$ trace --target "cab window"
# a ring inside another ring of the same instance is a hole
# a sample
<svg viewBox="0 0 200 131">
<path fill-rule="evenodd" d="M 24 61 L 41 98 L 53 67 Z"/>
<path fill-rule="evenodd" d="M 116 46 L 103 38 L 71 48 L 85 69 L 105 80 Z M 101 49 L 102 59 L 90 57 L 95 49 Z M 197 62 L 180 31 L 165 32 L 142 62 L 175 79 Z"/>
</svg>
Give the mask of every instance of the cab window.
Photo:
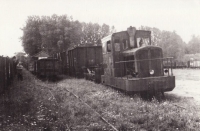
<svg viewBox="0 0 200 131">
<path fill-rule="evenodd" d="M 102 48 L 103 54 L 106 54 L 107 50 L 107 49 L 106 45 L 107 47 L 106 42 L 105 42 L 103 43 L 102 44 Z"/>
<path fill-rule="evenodd" d="M 111 41 L 107 41 L 107 52 L 111 52 Z"/>
<path fill-rule="evenodd" d="M 137 47 L 140 47 L 150 45 L 150 41 L 149 38 L 137 38 Z"/>
<path fill-rule="evenodd" d="M 130 47 L 134 48 L 138 46 L 136 45 L 137 43 L 136 44 L 134 38 L 130 38 Z"/>
<path fill-rule="evenodd" d="M 128 40 L 124 39 L 123 40 L 123 48 L 124 50 L 128 48 Z"/>
<path fill-rule="evenodd" d="M 117 38 L 114 42 L 115 51 L 120 51 L 120 40 L 118 39 Z"/>
</svg>

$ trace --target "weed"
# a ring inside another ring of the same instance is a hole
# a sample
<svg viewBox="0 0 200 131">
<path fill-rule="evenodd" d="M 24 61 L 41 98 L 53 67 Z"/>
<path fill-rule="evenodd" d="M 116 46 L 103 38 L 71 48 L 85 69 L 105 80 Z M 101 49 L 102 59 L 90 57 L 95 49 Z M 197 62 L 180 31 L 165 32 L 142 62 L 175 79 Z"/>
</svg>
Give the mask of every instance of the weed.
<svg viewBox="0 0 200 131">
<path fill-rule="evenodd" d="M 162 131 L 169 130 L 198 130 L 200 121 L 199 116 L 199 107 L 191 100 L 185 99 L 172 94 L 166 94 L 166 99 L 161 101 L 154 99 L 150 101 L 146 101 L 142 99 L 137 95 L 129 95 L 105 86 L 81 79 L 75 79 L 71 78 L 63 80 L 59 80 L 58 83 L 50 82 L 49 81 L 43 82 L 39 80 L 27 72 L 24 75 L 24 80 L 20 83 L 12 84 L 16 86 L 10 89 L 10 96 L 1 96 L 0 103 L 0 120 L 2 123 L 0 126 L 1 130 L 41 130 L 54 131 L 58 130 L 62 131 L 69 130 L 75 130 L 79 131 L 86 130 L 96 131 L 107 130 L 112 130 L 109 126 L 101 120 L 97 114 L 90 109 L 81 101 L 66 90 L 69 90 L 80 97 L 84 101 L 104 117 L 107 121 L 115 126 L 120 131 L 138 130 L 143 131 L 151 130 L 153 131 L 158 130 Z"/>
</svg>

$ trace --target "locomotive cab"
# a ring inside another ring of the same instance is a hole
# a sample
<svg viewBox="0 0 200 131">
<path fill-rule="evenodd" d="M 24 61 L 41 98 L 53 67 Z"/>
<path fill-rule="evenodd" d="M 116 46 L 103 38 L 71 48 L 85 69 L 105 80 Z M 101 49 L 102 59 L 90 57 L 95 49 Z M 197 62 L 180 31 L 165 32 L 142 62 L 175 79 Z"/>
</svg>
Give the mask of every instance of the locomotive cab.
<svg viewBox="0 0 200 131">
<path fill-rule="evenodd" d="M 139 76 L 138 71 L 142 72 L 144 70 L 142 69 L 137 68 L 141 65 L 145 65 L 144 62 L 142 63 L 134 60 L 145 59 L 147 59 L 149 54 L 147 53 L 145 49 L 151 45 L 151 31 L 137 30 L 133 27 L 129 27 L 127 31 L 123 31 L 121 32 L 115 33 L 107 37 L 102 40 L 103 50 L 103 52 L 104 64 L 108 67 L 104 69 L 104 74 L 115 77 L 122 77 L 133 73 L 133 76 L 135 73 L 135 77 L 137 76 L 144 77 L 144 75 L 140 74 Z M 120 61 L 124 61 L 123 64 L 119 64 Z M 146 68 L 144 67 L 140 67 L 144 69 Z M 125 62 L 125 61 L 129 61 L 130 62 Z"/>
<path fill-rule="evenodd" d="M 137 92 L 144 91 L 153 90 L 172 91 L 175 86 L 175 79 L 171 69 L 171 75 L 169 71 L 167 76 L 164 75 L 163 62 L 165 58 L 163 58 L 162 50 L 160 47 L 151 45 L 151 32 L 143 30 L 137 30 L 132 26 L 125 31 L 114 33 L 102 39 L 103 60 L 104 70 L 104 75 L 102 75 L 102 83 L 111 86 L 127 91 L 132 91 Z M 168 57 L 167 60 L 168 63 Z"/>
</svg>

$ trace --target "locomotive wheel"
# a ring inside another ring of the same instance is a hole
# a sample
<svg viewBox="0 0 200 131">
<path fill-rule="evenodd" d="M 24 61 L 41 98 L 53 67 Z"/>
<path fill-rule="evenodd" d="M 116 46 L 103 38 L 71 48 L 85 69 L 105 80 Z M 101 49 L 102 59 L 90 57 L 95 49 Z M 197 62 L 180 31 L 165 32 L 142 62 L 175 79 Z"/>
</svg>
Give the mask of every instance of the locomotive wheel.
<svg viewBox="0 0 200 131">
<path fill-rule="evenodd" d="M 163 100 L 164 98 L 165 100 L 165 96 L 163 91 L 152 91 L 154 92 L 150 91 L 142 91 L 144 92 L 140 92 L 140 95 L 142 99 L 147 100 L 152 100 L 154 98 L 158 100 L 159 101 Z"/>
<path fill-rule="evenodd" d="M 140 94 L 141 98 L 147 100 L 151 100 L 153 98 L 154 94 L 154 93 L 147 91 L 144 91 L 140 92 Z"/>
<path fill-rule="evenodd" d="M 156 93 L 155 96 L 158 101 L 164 100 L 165 98 L 164 91 L 160 91 Z"/>
</svg>

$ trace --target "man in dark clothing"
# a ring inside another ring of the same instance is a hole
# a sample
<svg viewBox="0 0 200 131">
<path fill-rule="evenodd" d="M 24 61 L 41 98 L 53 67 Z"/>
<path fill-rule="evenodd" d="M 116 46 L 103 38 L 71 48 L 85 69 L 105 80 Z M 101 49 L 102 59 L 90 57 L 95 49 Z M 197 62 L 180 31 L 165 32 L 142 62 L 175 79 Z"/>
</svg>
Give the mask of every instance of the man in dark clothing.
<svg viewBox="0 0 200 131">
<path fill-rule="evenodd" d="M 18 80 L 22 80 L 21 81 L 23 80 L 22 69 L 23 67 L 20 62 L 19 62 L 17 66 L 17 76 Z"/>
</svg>

